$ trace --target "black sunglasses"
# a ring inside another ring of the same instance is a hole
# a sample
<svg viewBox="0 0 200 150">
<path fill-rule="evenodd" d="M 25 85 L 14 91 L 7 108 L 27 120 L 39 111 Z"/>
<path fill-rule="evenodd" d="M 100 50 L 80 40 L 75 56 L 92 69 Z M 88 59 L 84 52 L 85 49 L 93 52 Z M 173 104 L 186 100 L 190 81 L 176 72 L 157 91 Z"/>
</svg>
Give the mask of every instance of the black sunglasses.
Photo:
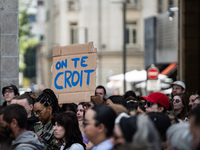
<svg viewBox="0 0 200 150">
<path fill-rule="evenodd" d="M 150 106 L 154 103 L 146 101 L 147 108 L 148 107 L 152 107 Z"/>
<path fill-rule="evenodd" d="M 176 101 L 174 102 L 178 103 L 181 101 L 178 99 L 171 99 L 172 102 Z"/>
</svg>

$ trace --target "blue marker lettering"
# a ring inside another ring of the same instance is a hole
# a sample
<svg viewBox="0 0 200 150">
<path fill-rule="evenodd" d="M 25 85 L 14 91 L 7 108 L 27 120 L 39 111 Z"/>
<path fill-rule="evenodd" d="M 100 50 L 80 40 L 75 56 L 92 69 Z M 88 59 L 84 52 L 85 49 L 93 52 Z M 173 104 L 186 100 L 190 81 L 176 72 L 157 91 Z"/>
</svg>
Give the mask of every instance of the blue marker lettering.
<svg viewBox="0 0 200 150">
<path fill-rule="evenodd" d="M 54 84 L 56 89 L 60 90 L 63 89 L 63 86 L 61 86 L 57 85 L 57 81 L 59 77 L 60 76 L 64 73 L 63 72 L 59 72 L 56 76 L 54 80 Z"/>
<path fill-rule="evenodd" d="M 78 83 L 80 78 L 79 73 L 78 71 L 74 71 L 72 77 L 72 81 L 71 79 L 72 86 L 76 86 Z M 74 82 L 75 73 L 77 76 L 77 81 Z"/>
<path fill-rule="evenodd" d="M 83 56 L 81 59 L 81 67 L 87 67 L 89 65 L 83 63 L 85 63 L 85 60 L 83 60 L 88 58 L 88 56 Z"/>
<path fill-rule="evenodd" d="M 64 65 L 66 69 L 67 67 L 67 59 L 65 59 L 65 63 L 63 60 L 61 63 L 61 67 L 62 69 Z"/>
<path fill-rule="evenodd" d="M 66 71 L 65 72 L 65 88 L 66 88 L 68 83 L 69 87 L 72 87 L 69 80 L 71 78 L 72 74 L 72 72 L 68 70 Z M 67 77 L 67 73 L 71 74 Z"/>
<path fill-rule="evenodd" d="M 82 87 L 82 80 L 83 74 L 83 70 L 81 70 L 80 81 L 80 87 Z"/>
<path fill-rule="evenodd" d="M 77 61 L 81 60 L 79 59 L 81 58 L 74 58 L 70 60 L 74 61 L 74 66 L 76 69 L 77 65 Z"/>
<path fill-rule="evenodd" d="M 96 70 L 92 69 L 94 70 L 84 70 L 85 73 L 89 73 L 87 75 L 87 79 L 86 84 L 89 85 L 90 81 L 90 73 L 94 72 Z"/>
<path fill-rule="evenodd" d="M 60 66 L 60 62 L 57 62 L 55 66 L 56 69 L 59 70 L 61 65 Z"/>
</svg>

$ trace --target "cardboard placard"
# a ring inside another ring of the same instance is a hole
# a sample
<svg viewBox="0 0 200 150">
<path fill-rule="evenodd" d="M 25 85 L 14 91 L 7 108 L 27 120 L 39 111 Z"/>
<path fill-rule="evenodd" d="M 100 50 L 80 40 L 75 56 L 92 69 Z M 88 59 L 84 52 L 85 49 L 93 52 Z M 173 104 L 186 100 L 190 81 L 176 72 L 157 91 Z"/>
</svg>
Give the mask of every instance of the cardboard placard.
<svg viewBox="0 0 200 150">
<path fill-rule="evenodd" d="M 53 55 L 52 78 L 52 86 L 51 88 L 55 93 L 58 99 L 59 103 L 59 104 L 64 103 L 70 103 L 85 102 L 90 101 L 90 96 L 94 95 L 95 93 L 96 74 L 97 58 L 97 50 L 93 47 L 93 43 L 91 42 L 87 44 L 80 44 L 65 46 L 57 46 L 53 47 Z"/>
</svg>

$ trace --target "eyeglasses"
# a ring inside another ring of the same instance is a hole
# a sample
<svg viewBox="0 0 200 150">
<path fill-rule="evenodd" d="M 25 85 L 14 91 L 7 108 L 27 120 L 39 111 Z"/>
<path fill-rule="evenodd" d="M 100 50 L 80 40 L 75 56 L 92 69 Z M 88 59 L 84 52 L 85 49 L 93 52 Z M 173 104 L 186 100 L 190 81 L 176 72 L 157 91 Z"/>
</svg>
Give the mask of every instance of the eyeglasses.
<svg viewBox="0 0 200 150">
<path fill-rule="evenodd" d="M 150 106 L 154 103 L 146 101 L 147 108 L 148 107 L 152 107 Z"/>
<path fill-rule="evenodd" d="M 3 94 L 15 92 L 12 90 L 8 90 L 3 92 L 5 93 Z"/>
<path fill-rule="evenodd" d="M 35 117 L 36 115 L 41 116 L 42 112 L 46 109 L 46 106 L 43 110 L 34 112 Z"/>
<path fill-rule="evenodd" d="M 178 103 L 181 101 L 178 99 L 171 99 L 172 102 L 176 101 L 174 102 Z"/>
<path fill-rule="evenodd" d="M 180 90 L 182 88 L 180 87 L 173 87 L 172 90 Z"/>
</svg>

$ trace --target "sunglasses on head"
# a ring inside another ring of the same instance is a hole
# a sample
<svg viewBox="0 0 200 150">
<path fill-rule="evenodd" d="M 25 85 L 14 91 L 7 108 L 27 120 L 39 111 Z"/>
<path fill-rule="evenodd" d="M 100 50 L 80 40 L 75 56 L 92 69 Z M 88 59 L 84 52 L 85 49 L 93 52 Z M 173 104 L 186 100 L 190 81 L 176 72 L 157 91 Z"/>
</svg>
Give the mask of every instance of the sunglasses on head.
<svg viewBox="0 0 200 150">
<path fill-rule="evenodd" d="M 181 101 L 178 99 L 171 99 L 172 102 L 176 101 L 174 102 L 178 103 Z"/>
<path fill-rule="evenodd" d="M 152 107 L 150 106 L 154 103 L 146 101 L 147 108 L 148 107 Z"/>
</svg>

